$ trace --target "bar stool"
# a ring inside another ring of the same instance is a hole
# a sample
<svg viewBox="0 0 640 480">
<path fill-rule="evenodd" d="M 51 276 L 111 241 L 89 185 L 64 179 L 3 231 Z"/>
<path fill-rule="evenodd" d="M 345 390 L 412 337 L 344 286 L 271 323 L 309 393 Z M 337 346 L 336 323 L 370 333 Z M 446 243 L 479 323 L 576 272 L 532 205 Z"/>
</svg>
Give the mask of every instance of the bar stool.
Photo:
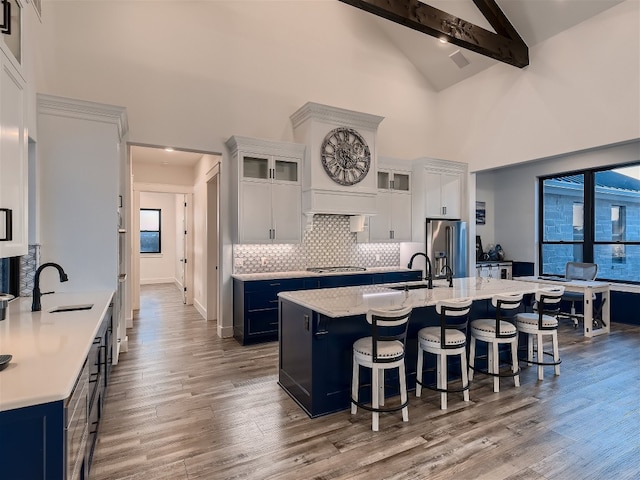
<svg viewBox="0 0 640 480">
<path fill-rule="evenodd" d="M 491 303 L 496 309 L 495 318 L 479 319 L 471 322 L 471 339 L 469 357 L 469 381 L 473 380 L 474 371 L 493 376 L 493 392 L 499 392 L 499 383 L 500 377 L 513 377 L 516 388 L 520 386 L 518 357 L 517 356 L 518 343 L 517 330 L 515 324 L 508 320 L 512 316 L 505 316 L 505 313 L 519 308 L 523 299 L 523 294 L 496 294 L 491 298 Z M 487 370 L 475 369 L 476 340 L 487 343 L 488 355 L 488 366 Z M 511 351 L 511 373 L 500 372 L 499 349 L 500 344 L 509 344 Z"/>
<path fill-rule="evenodd" d="M 467 376 L 467 359 L 466 344 L 468 317 L 472 303 L 472 299 L 459 299 L 461 300 L 437 301 L 435 308 L 440 317 L 440 326 L 425 327 L 418 331 L 418 351 L 416 385 L 416 396 L 420 398 L 423 387 L 440 392 L 441 409 L 447 409 L 447 393 L 452 392 L 463 392 L 464 402 L 469 402 L 469 382 Z M 447 367 L 448 356 L 460 355 L 462 387 L 457 389 L 449 388 Z M 423 385 L 423 369 L 424 353 L 430 353 L 436 355 L 436 386 Z"/>
<path fill-rule="evenodd" d="M 516 324 L 518 331 L 527 335 L 527 358 L 522 360 L 534 365 L 538 365 L 538 379 L 543 381 L 543 366 L 553 364 L 555 376 L 560 375 L 560 362 L 557 333 L 558 323 L 557 316 L 560 310 L 560 305 L 564 292 L 564 287 L 560 286 L 536 290 L 535 295 L 534 313 L 518 313 L 516 317 Z M 551 336 L 552 344 L 552 352 L 544 352 L 543 345 L 545 335 Z M 544 354 L 553 355 L 553 362 L 547 362 L 543 360 Z M 534 336 L 536 340 L 536 359 L 534 362 Z"/>
<path fill-rule="evenodd" d="M 379 423 L 379 413 L 402 410 L 403 421 L 408 422 L 408 405 L 405 368 L 404 364 L 407 328 L 412 309 L 410 306 L 387 310 L 372 309 L 367 312 L 366 318 L 371 327 L 371 336 L 359 339 L 353 345 L 353 367 L 351 409 L 351 414 L 356 414 L 358 406 L 372 412 L 372 431 L 378 431 Z M 398 367 L 400 390 L 400 406 L 384 407 L 385 399 L 384 386 L 384 371 Z M 359 395 L 359 378 L 360 366 L 371 369 L 372 386 L 371 391 L 371 406 L 358 401 Z"/>
</svg>

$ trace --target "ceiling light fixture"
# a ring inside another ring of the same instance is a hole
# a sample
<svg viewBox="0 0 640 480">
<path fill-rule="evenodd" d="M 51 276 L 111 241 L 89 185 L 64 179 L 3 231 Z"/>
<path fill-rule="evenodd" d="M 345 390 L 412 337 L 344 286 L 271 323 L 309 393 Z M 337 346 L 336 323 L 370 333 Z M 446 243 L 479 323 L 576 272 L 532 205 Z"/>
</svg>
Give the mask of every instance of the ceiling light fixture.
<svg viewBox="0 0 640 480">
<path fill-rule="evenodd" d="M 171 147 L 165 147 L 164 150 L 168 152 L 172 152 L 175 150 Z"/>
</svg>

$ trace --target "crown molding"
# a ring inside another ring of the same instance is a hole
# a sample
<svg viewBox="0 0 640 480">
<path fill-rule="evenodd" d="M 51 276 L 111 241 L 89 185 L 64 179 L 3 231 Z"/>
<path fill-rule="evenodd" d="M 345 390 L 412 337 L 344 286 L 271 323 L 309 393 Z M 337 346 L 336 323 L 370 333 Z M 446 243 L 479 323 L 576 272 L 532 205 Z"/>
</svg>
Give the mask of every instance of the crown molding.
<svg viewBox="0 0 640 480">
<path fill-rule="evenodd" d="M 126 107 L 110 105 L 87 101 L 63 97 L 44 94 L 37 94 L 37 110 L 38 114 L 49 115 L 101 122 L 116 125 L 120 142 L 127 136 L 129 128 Z"/>
<path fill-rule="evenodd" d="M 320 104 L 311 102 L 308 102 L 290 116 L 294 130 L 304 122 L 310 119 L 314 119 L 333 124 L 355 128 L 359 128 L 376 131 L 384 117 Z"/>
</svg>

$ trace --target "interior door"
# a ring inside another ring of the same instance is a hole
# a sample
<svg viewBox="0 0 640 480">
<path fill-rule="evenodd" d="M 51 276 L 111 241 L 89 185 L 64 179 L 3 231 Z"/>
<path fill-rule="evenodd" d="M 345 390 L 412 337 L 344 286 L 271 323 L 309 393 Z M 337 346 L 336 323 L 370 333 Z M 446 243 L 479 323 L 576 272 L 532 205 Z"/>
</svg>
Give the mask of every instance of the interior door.
<svg viewBox="0 0 640 480">
<path fill-rule="evenodd" d="M 188 218 L 187 199 L 186 195 L 182 195 L 182 224 L 181 235 L 182 239 L 180 247 L 182 251 L 181 258 L 182 259 L 181 264 L 182 271 L 181 272 L 181 283 L 183 286 L 182 292 L 183 304 L 187 304 L 187 289 L 186 282 L 188 270 L 187 253 L 188 249 L 187 246 L 187 222 Z"/>
</svg>

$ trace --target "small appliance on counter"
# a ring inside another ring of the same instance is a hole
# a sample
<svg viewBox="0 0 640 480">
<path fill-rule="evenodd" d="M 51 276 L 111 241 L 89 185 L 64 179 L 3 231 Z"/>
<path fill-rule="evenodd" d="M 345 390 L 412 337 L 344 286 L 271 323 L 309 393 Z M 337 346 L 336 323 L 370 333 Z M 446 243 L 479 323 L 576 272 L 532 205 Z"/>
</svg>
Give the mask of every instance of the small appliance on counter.
<svg viewBox="0 0 640 480">
<path fill-rule="evenodd" d="M 13 299 L 14 297 L 13 295 L 5 293 L 0 293 L 0 321 L 5 320 L 6 316 L 6 312 L 9 304 L 9 301 Z"/>
</svg>

